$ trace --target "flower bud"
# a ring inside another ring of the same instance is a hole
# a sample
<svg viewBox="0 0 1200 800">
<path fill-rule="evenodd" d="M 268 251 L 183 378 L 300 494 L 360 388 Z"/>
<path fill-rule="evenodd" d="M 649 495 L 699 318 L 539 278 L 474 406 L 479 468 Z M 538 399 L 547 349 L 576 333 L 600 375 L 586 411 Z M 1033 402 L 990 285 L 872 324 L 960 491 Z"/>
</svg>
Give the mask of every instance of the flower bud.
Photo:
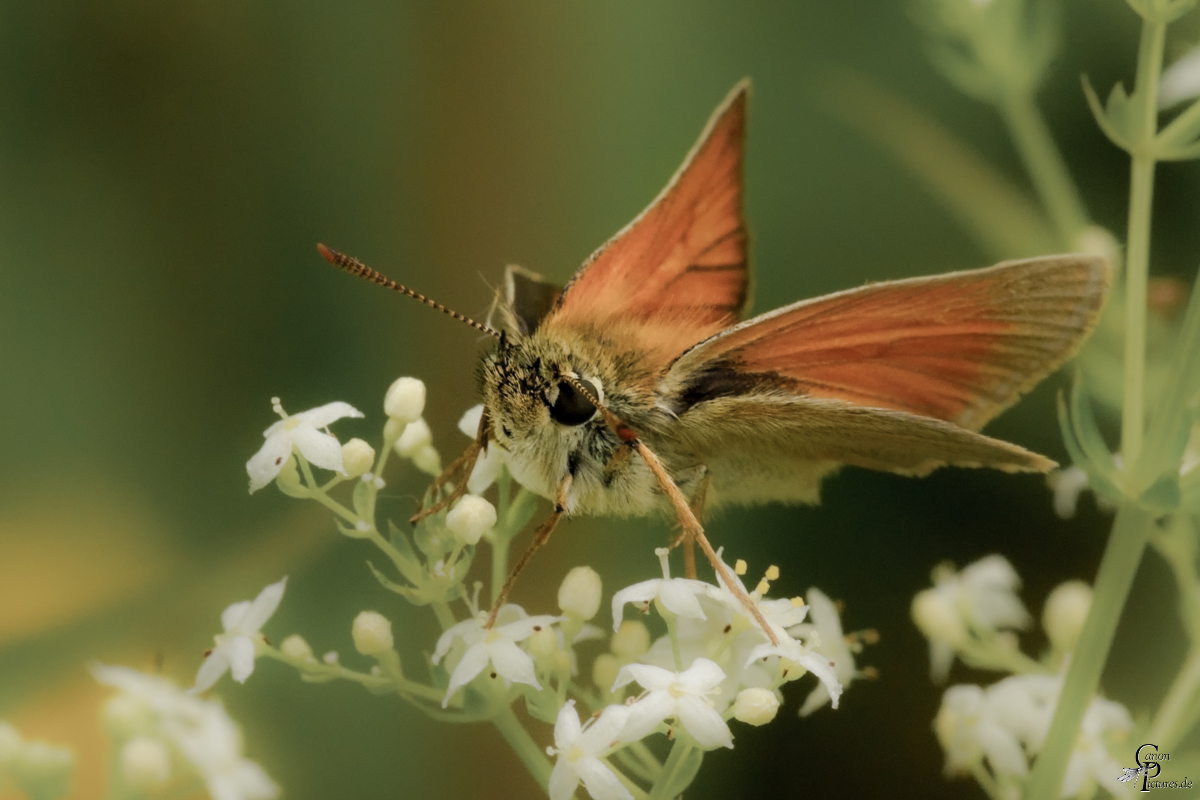
<svg viewBox="0 0 1200 800">
<path fill-rule="evenodd" d="M 426 387 L 421 380 L 409 377 L 402 377 L 393 382 L 386 394 L 384 402 L 384 410 L 388 417 L 410 423 L 420 418 L 423 412 L 426 398 Z"/>
<path fill-rule="evenodd" d="M 374 656 L 392 650 L 394 645 L 391 622 L 375 611 L 363 611 L 354 619 L 352 627 L 352 637 L 357 650 L 361 655 Z"/>
<path fill-rule="evenodd" d="M 285 495 L 298 498 L 307 498 L 309 494 L 308 490 L 302 483 L 295 457 L 291 455 L 278 474 L 275 480 L 277 486 Z"/>
<path fill-rule="evenodd" d="M 385 442 L 394 442 L 398 440 L 409 423 L 391 418 L 389 417 L 383 428 L 383 435 Z"/>
<path fill-rule="evenodd" d="M 1048 597 L 1043 611 L 1042 624 L 1054 650 L 1064 653 L 1074 651 L 1090 609 L 1092 598 L 1092 589 L 1084 582 L 1077 580 L 1065 582 L 1054 588 Z"/>
<path fill-rule="evenodd" d="M 928 639 L 946 642 L 953 644 L 961 641 L 965 638 L 966 632 L 961 616 L 952 602 L 936 589 L 926 589 L 915 595 L 911 608 L 911 615 L 915 624 Z"/>
<path fill-rule="evenodd" d="M 66 795 L 70 776 L 75 764 L 75 757 L 70 749 L 36 741 L 24 743 L 18 756 L 10 765 L 11 773 L 18 784 L 27 795 L 36 796 L 58 797 Z"/>
<path fill-rule="evenodd" d="M 156 789 L 166 784 L 170 778 L 170 756 L 162 739 L 140 736 L 128 741 L 121 750 L 120 755 L 121 772 L 125 783 L 132 788 L 140 792 Z"/>
<path fill-rule="evenodd" d="M 407 424 L 394 445 L 397 454 L 405 458 L 411 458 L 422 449 L 432 443 L 432 433 L 424 419 L 418 419 Z"/>
<path fill-rule="evenodd" d="M 355 437 L 342 446 L 343 467 L 349 478 L 356 478 L 370 471 L 374 465 L 375 451 L 366 441 Z"/>
<path fill-rule="evenodd" d="M 442 471 L 441 461 L 439 452 L 431 445 L 426 445 L 417 451 L 412 458 L 414 465 L 421 471 L 429 475 L 436 477 L 440 475 Z"/>
<path fill-rule="evenodd" d="M 646 653 L 650 647 L 650 634 L 644 623 L 639 620 L 623 620 L 612 638 L 610 646 L 612 651 L 618 658 L 628 661 L 636 660 Z"/>
<path fill-rule="evenodd" d="M 298 634 L 292 634 L 283 640 L 279 648 L 283 654 L 291 658 L 304 661 L 311 661 L 315 660 L 314 654 L 310 646 L 304 638 Z"/>
<path fill-rule="evenodd" d="M 741 691 L 736 697 L 734 704 L 734 718 L 751 725 L 760 726 L 770 722 L 775 718 L 780 705 L 779 700 L 775 693 L 765 688 L 749 688 Z"/>
<path fill-rule="evenodd" d="M 620 661 L 611 654 L 606 653 L 598 656 L 593 663 L 592 672 L 592 682 L 602 693 L 608 693 L 612 691 L 613 686 L 617 679 L 621 666 Z"/>
<path fill-rule="evenodd" d="M 552 627 L 544 627 L 529 638 L 528 643 L 529 653 L 536 658 L 546 658 L 556 653 L 559 649 L 557 632 Z"/>
<path fill-rule="evenodd" d="M 446 524 L 450 531 L 468 545 L 475 545 L 485 533 L 492 529 L 497 520 L 496 510 L 490 502 L 479 496 L 467 494 L 460 499 L 447 515 Z"/>
<path fill-rule="evenodd" d="M 598 573 L 589 566 L 579 566 L 570 570 L 564 579 L 558 591 L 558 603 L 563 612 L 569 616 L 584 621 L 592 619 L 597 613 L 601 604 L 602 582 Z"/>
<path fill-rule="evenodd" d="M 105 729 L 114 739 L 123 740 L 155 727 L 157 714 L 146 700 L 131 694 L 119 693 L 109 698 L 103 708 L 102 717 Z"/>
</svg>

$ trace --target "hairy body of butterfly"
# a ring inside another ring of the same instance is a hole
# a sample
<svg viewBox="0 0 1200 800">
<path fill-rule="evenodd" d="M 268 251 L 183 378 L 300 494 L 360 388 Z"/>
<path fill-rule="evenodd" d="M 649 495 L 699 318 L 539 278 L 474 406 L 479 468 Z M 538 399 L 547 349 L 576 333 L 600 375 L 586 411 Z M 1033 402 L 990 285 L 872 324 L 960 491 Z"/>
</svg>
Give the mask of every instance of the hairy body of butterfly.
<svg viewBox="0 0 1200 800">
<path fill-rule="evenodd" d="M 484 409 L 476 441 L 435 483 L 435 490 L 473 466 L 482 448 L 501 447 L 514 478 L 556 505 L 498 597 L 489 626 L 517 575 L 563 514 L 587 513 L 637 516 L 672 510 L 682 523 L 685 541 L 696 543 L 773 641 L 777 638 L 708 543 L 697 517 L 705 506 L 778 501 L 816 503 L 821 480 L 842 463 L 915 476 L 946 465 L 1046 472 L 1054 462 L 1018 446 L 982 435 L 979 429 L 1072 355 L 1094 326 L 1107 294 L 1110 268 L 1102 259 L 1083 255 L 1049 256 L 931 277 L 878 283 L 794 304 L 739 322 L 748 294 L 747 234 L 742 211 L 742 171 L 747 85 L 743 82 L 723 102 L 675 176 L 647 209 L 597 251 L 562 289 L 526 270 L 510 266 L 490 325 L 480 325 L 384 277 L 354 259 L 318 246 L 327 261 L 422 301 L 500 339 L 480 365 Z M 466 480 L 414 519 L 443 508 L 466 489 Z"/>
</svg>

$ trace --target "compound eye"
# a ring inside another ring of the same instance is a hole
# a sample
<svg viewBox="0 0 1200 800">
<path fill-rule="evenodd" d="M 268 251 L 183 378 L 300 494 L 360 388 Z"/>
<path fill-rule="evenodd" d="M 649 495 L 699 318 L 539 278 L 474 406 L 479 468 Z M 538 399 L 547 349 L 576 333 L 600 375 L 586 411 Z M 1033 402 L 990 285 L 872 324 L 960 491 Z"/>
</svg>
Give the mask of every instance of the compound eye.
<svg viewBox="0 0 1200 800">
<path fill-rule="evenodd" d="M 585 423 L 595 415 L 597 410 L 594 404 L 570 382 L 564 381 L 558 385 L 558 396 L 549 409 L 551 417 L 558 423 L 569 426 L 575 426 Z M 593 383 L 585 379 L 579 378 L 579 382 L 590 392 L 595 396 L 599 397 L 599 391 Z"/>
</svg>

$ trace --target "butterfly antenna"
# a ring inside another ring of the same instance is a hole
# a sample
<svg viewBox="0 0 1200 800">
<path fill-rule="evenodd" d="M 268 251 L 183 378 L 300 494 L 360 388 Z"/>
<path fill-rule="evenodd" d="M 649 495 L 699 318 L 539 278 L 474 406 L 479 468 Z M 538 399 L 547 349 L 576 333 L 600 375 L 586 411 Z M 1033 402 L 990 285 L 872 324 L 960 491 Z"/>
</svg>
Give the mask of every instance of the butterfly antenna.
<svg viewBox="0 0 1200 800">
<path fill-rule="evenodd" d="M 501 333 L 424 296 L 417 292 L 404 286 L 372 269 L 353 257 L 339 252 L 318 243 L 317 248 L 321 256 L 331 264 L 348 272 L 415 299 L 457 320 L 465 323 L 488 335 L 500 339 Z"/>
</svg>

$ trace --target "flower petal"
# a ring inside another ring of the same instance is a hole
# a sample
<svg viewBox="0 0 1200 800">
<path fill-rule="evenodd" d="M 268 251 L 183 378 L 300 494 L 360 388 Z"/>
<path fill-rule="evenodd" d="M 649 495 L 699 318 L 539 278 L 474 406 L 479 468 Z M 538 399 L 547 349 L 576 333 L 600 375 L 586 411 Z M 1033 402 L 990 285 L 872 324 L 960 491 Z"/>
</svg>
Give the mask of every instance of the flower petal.
<svg viewBox="0 0 1200 800">
<path fill-rule="evenodd" d="M 1020 776 L 1025 776 L 1028 772 L 1028 764 L 1023 749 L 1015 736 L 991 720 L 983 719 L 977 727 L 975 734 L 993 770 L 998 773 Z"/>
<path fill-rule="evenodd" d="M 230 667 L 230 660 L 221 649 L 213 649 L 202 663 L 198 671 L 195 684 L 189 692 L 191 694 L 198 694 L 212 687 Z"/>
<path fill-rule="evenodd" d="M 268 437 L 260 449 L 246 462 L 246 468 L 250 481 L 249 490 L 251 494 L 261 489 L 273 481 L 282 469 L 292 451 L 292 444 L 291 437 L 285 433 L 280 433 Z"/>
<path fill-rule="evenodd" d="M 274 783 L 262 767 L 250 760 L 242 759 L 233 771 L 232 777 L 240 792 L 240 800 L 271 800 L 279 796 L 281 792 L 280 787 Z"/>
<path fill-rule="evenodd" d="M 241 620 L 252 605 L 251 601 L 240 601 L 229 606 L 222 612 L 221 617 L 222 627 L 225 632 L 231 631 Z"/>
<path fill-rule="evenodd" d="M 658 596 L 664 607 L 678 616 L 700 619 L 707 619 L 696 597 L 697 593 L 706 591 L 707 585 L 697 581 L 691 581 L 684 579 L 663 580 Z"/>
<path fill-rule="evenodd" d="M 797 661 L 816 676 L 825 687 L 830 696 L 832 707 L 837 710 L 843 688 L 836 672 L 829 662 L 827 658 L 819 653 L 808 651 Z"/>
<path fill-rule="evenodd" d="M 824 684 L 819 682 L 816 686 L 807 696 L 799 711 L 799 716 L 805 717 L 818 710 L 831 701 L 830 695 Z"/>
<path fill-rule="evenodd" d="M 634 663 L 622 667 L 612 688 L 614 690 L 635 681 L 645 689 L 652 691 L 661 690 L 666 690 L 676 678 L 676 673 L 653 665 Z"/>
<path fill-rule="evenodd" d="M 469 644 L 473 643 L 467 640 L 469 634 L 474 633 L 478 634 L 481 630 L 481 622 L 476 619 L 468 619 L 454 625 L 442 633 L 437 642 L 431 659 L 433 664 L 438 664 L 450 650 L 455 639 L 461 638 Z M 472 635 L 472 639 L 478 638 Z"/>
<path fill-rule="evenodd" d="M 307 426 L 299 426 L 291 432 L 293 442 L 296 448 L 312 465 L 328 470 L 344 473 L 344 468 L 341 451 L 341 446 L 336 437 Z"/>
<path fill-rule="evenodd" d="M 254 669 L 255 653 L 255 644 L 248 636 L 235 636 L 219 648 L 224 650 L 230 664 L 232 677 L 239 683 L 244 683 Z"/>
<path fill-rule="evenodd" d="M 733 747 L 732 735 L 727 725 L 719 713 L 702 698 L 694 695 L 684 695 L 677 699 L 677 712 L 681 723 L 691 736 L 701 745 L 709 748 L 721 746 L 729 748 Z"/>
<path fill-rule="evenodd" d="M 630 603 L 642 604 L 651 601 L 658 595 L 659 585 L 663 583 L 663 579 L 651 579 L 633 585 L 618 591 L 613 595 L 612 604 L 613 628 L 615 632 L 619 627 L 623 617 L 623 605 Z"/>
<path fill-rule="evenodd" d="M 457 690 L 475 678 L 487 665 L 489 658 L 489 654 L 484 644 L 477 644 L 468 648 L 451 675 L 446 694 L 441 707 L 446 708 L 450 699 Z"/>
<path fill-rule="evenodd" d="M 490 653 L 491 661 L 498 674 L 511 681 L 530 685 L 540 690 L 541 686 L 537 680 L 532 657 L 519 648 L 515 643 L 507 639 L 499 639 L 485 646 Z"/>
<path fill-rule="evenodd" d="M 262 589 L 244 615 L 236 624 L 239 631 L 246 633 L 257 632 L 273 614 L 280 604 L 286 587 L 287 578 L 286 576 L 279 581 L 269 585 Z"/>
<path fill-rule="evenodd" d="M 689 691 L 697 693 L 706 693 L 722 683 L 726 677 L 725 672 L 714 662 L 706 658 L 696 658 L 690 667 L 679 675 L 679 683 Z"/>
<path fill-rule="evenodd" d="M 349 404 L 341 401 L 336 401 L 293 415 L 293 417 L 301 419 L 306 424 L 316 428 L 324 428 L 340 418 L 363 418 L 364 414 Z"/>
<path fill-rule="evenodd" d="M 540 629 L 548 627 L 566 618 L 550 615 L 540 615 L 517 620 L 504 625 L 498 626 L 494 629 L 499 635 L 512 642 L 521 641 L 531 636 Z"/>
<path fill-rule="evenodd" d="M 497 480 L 507 463 L 505 451 L 498 447 L 489 446 L 484 449 L 477 461 L 468 480 L 468 492 L 477 495 L 481 494 Z"/>
<path fill-rule="evenodd" d="M 581 734 L 581 724 L 575 706 L 575 700 L 568 700 L 560 710 L 556 719 L 554 734 L 555 747 L 560 750 L 567 748 L 574 744 Z"/>
<path fill-rule="evenodd" d="M 593 800 L 633 800 L 633 796 L 622 784 L 615 774 L 599 759 L 585 757 L 577 760 L 574 765 L 575 769 Z"/>
<path fill-rule="evenodd" d="M 463 414 L 458 423 L 458 427 L 461 432 L 469 438 L 474 439 L 477 433 L 484 406 L 481 403 L 470 408 Z"/>
<path fill-rule="evenodd" d="M 676 712 L 676 701 L 665 691 L 653 691 L 630 706 L 628 717 L 618 737 L 621 741 L 628 742 L 640 740 L 649 734 L 668 717 L 673 716 Z"/>
<path fill-rule="evenodd" d="M 627 722 L 630 712 L 629 707 L 622 705 L 611 705 L 602 710 L 601 715 L 578 736 L 578 746 L 584 752 L 596 755 L 603 754 L 617 739 Z"/>
<path fill-rule="evenodd" d="M 549 780 L 548 789 L 550 800 L 569 800 L 579 783 L 580 779 L 573 765 L 565 755 L 560 754 L 555 763 Z"/>
</svg>

